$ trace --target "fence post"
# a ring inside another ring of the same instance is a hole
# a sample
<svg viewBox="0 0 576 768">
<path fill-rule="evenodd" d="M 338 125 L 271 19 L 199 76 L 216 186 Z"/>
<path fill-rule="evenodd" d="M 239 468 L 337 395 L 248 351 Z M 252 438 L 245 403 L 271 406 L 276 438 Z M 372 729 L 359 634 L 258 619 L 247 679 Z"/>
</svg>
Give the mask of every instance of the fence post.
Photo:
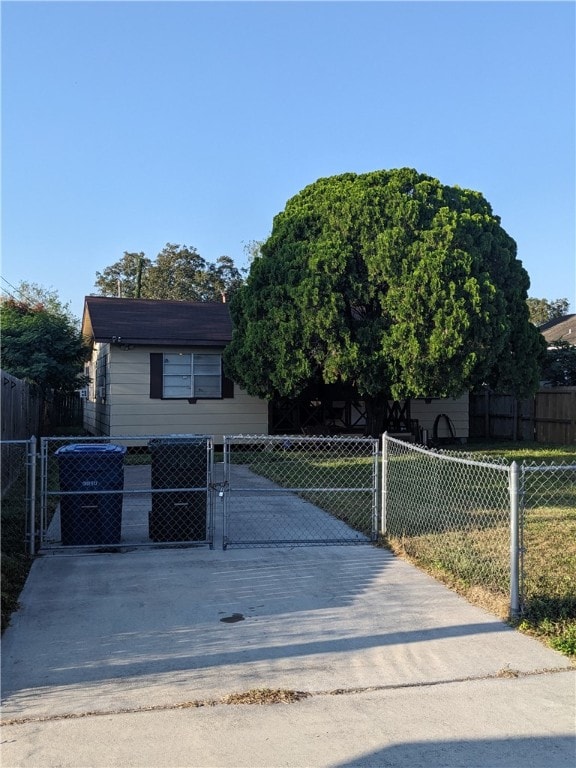
<svg viewBox="0 0 576 768">
<path fill-rule="evenodd" d="M 382 437 L 382 463 L 381 486 L 381 510 L 380 535 L 385 535 L 387 530 L 387 485 L 388 463 L 388 434 L 386 431 Z"/>
<path fill-rule="evenodd" d="M 49 448 L 48 441 L 51 438 L 41 437 L 40 442 L 40 465 L 41 477 L 40 481 L 41 485 L 40 513 L 39 530 L 39 542 L 41 548 L 44 544 L 47 527 L 47 511 L 48 471 L 48 454 Z"/>
<path fill-rule="evenodd" d="M 511 465 L 509 471 L 510 518 L 510 618 L 515 619 L 520 615 L 520 519 L 519 468 L 518 464 L 515 460 Z"/>
<path fill-rule="evenodd" d="M 28 525 L 28 554 L 33 557 L 35 553 L 36 527 L 36 473 L 37 451 L 37 438 L 33 436 L 29 439 L 27 460 L 29 465 L 29 471 L 28 512 L 29 516 Z"/>
</svg>

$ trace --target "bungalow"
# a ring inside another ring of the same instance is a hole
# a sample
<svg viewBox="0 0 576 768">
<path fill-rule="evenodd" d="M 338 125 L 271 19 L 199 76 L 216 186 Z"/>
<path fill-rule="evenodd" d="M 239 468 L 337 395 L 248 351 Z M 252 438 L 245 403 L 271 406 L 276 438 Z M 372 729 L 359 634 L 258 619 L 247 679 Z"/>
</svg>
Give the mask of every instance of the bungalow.
<svg viewBox="0 0 576 768">
<path fill-rule="evenodd" d="M 222 352 L 231 339 L 232 327 L 228 306 L 222 303 L 112 298 L 88 295 L 85 299 L 82 330 L 92 347 L 92 354 L 85 373 L 91 378 L 84 404 L 84 428 L 89 434 L 127 436 L 181 433 L 213 435 L 217 445 L 225 434 L 286 434 L 363 433 L 366 421 L 363 404 L 353 392 L 341 387 L 323 386 L 321 390 L 312 389 L 296 401 L 277 401 L 272 403 L 250 396 L 225 376 L 222 367 Z M 468 395 L 460 398 L 419 399 L 388 403 L 387 428 L 389 432 L 413 434 L 418 441 L 425 430 L 429 437 L 468 439 Z"/>
<path fill-rule="evenodd" d="M 91 379 L 84 405 L 84 428 L 89 434 L 131 436 L 180 433 L 213 435 L 215 442 L 221 443 L 223 434 L 263 434 L 268 430 L 268 407 L 265 401 L 249 396 L 223 374 L 221 356 L 224 348 L 231 338 L 232 326 L 227 304 L 113 298 L 88 295 L 85 301 L 81 331 L 92 347 L 92 354 L 86 372 Z"/>
</svg>

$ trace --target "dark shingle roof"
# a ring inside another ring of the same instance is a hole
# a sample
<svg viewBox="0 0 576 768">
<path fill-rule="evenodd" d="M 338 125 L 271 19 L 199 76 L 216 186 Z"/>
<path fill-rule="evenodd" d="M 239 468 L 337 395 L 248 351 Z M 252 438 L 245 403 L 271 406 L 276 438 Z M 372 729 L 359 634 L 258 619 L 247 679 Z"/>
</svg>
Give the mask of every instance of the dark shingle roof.
<svg viewBox="0 0 576 768">
<path fill-rule="evenodd" d="M 230 342 L 232 334 L 232 325 L 228 305 L 222 303 L 113 298 L 97 296 L 86 296 L 82 324 L 83 334 L 97 342 L 114 342 L 135 345 L 189 346 L 224 346 Z"/>
<path fill-rule="evenodd" d="M 546 322 L 538 327 L 548 344 L 560 340 L 566 341 L 572 345 L 576 345 L 576 314 L 569 314 Z"/>
</svg>

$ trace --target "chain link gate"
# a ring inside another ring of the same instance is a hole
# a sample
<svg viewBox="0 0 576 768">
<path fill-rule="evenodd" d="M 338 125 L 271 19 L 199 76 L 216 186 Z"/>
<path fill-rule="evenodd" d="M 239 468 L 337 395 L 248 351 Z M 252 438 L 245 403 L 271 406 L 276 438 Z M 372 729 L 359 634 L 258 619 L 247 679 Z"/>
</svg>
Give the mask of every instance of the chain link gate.
<svg viewBox="0 0 576 768">
<path fill-rule="evenodd" d="M 44 549 L 67 547 L 133 547 L 167 544 L 206 544 L 214 546 L 214 495 L 213 490 L 214 450 L 212 437 L 203 435 L 121 436 L 101 438 L 41 438 L 41 501 L 40 546 Z"/>
<path fill-rule="evenodd" d="M 238 435 L 224 437 L 224 478 L 220 493 L 224 501 L 223 547 L 245 547 L 367 544 L 377 539 L 378 469 L 378 439 L 344 436 L 338 437 L 253 436 Z"/>
</svg>

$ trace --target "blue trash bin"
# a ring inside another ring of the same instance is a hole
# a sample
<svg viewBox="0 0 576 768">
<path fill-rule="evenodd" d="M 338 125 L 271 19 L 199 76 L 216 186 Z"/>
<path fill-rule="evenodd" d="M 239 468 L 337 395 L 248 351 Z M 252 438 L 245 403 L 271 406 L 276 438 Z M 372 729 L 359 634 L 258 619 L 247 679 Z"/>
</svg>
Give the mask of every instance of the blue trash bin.
<svg viewBox="0 0 576 768">
<path fill-rule="evenodd" d="M 122 507 L 124 476 L 123 464 L 126 447 L 112 444 L 81 443 L 64 446 L 57 451 L 60 485 L 60 490 L 66 492 L 74 492 L 74 495 L 63 495 L 60 502 L 61 540 L 63 545 L 85 545 L 118 544 L 121 539 Z M 102 493 L 102 491 L 117 491 L 121 493 Z"/>
</svg>

